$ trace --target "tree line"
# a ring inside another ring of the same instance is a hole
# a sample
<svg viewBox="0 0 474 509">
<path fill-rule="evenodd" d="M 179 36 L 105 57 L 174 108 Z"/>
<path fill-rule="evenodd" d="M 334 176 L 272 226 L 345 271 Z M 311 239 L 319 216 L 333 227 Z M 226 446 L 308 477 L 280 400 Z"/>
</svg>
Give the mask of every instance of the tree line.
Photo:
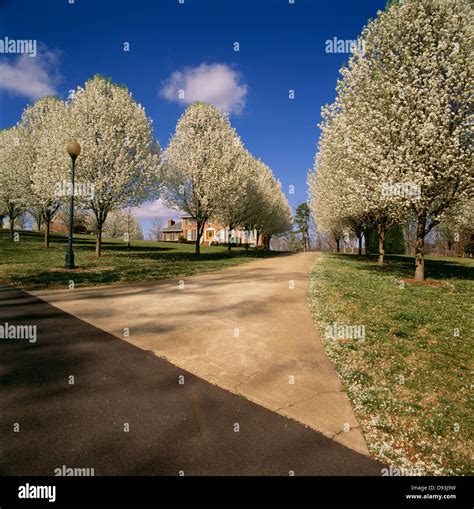
<svg viewBox="0 0 474 509">
<path fill-rule="evenodd" d="M 472 89 L 473 31 L 470 23 L 471 8 L 466 0 L 407 0 L 403 2 L 392 2 L 365 27 L 347 66 L 343 67 L 336 89 L 336 100 L 322 109 L 321 133 L 314 165 L 308 176 L 311 208 L 319 229 L 331 235 L 337 240 L 352 230 L 362 246 L 362 236 L 372 228 L 376 229 L 378 236 L 379 263 L 384 264 L 386 231 L 395 224 L 415 224 L 415 280 L 424 281 L 424 245 L 426 237 L 435 226 L 448 223 L 459 230 L 472 226 L 474 178 L 472 152 L 473 110 Z"/>
<path fill-rule="evenodd" d="M 67 142 L 75 138 L 81 146 L 81 153 L 76 162 L 76 181 L 75 198 L 78 210 L 87 212 L 91 229 L 96 233 L 96 256 L 100 257 L 104 226 L 109 216 L 163 196 L 166 205 L 191 215 L 197 224 L 196 252 L 200 253 L 200 243 L 205 223 L 212 218 L 231 229 L 255 230 L 268 248 L 272 236 L 291 228 L 291 211 L 280 184 L 266 164 L 255 158 L 247 151 L 225 113 L 209 104 L 199 102 L 191 104 L 180 118 L 167 148 L 163 152 L 153 135 L 152 121 L 127 89 L 100 75 L 96 75 L 76 90 L 64 101 L 56 97 L 43 97 L 25 109 L 19 122 L 14 126 L 0 131 L 0 216 L 9 216 L 11 237 L 15 220 L 27 210 L 45 225 L 45 247 L 49 246 L 50 224 L 69 201 L 69 193 L 63 189 L 70 180 L 70 158 L 66 151 Z"/>
</svg>

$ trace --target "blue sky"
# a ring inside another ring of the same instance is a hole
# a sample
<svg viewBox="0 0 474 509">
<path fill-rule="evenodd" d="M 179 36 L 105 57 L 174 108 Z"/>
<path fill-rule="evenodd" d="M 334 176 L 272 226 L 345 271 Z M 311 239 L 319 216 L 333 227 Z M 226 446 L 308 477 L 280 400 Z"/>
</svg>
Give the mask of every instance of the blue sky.
<svg viewBox="0 0 474 509">
<path fill-rule="evenodd" d="M 113 0 L 46 0 L 0 0 L 0 38 L 38 40 L 38 48 L 36 57 L 0 54 L 0 128 L 15 124 L 27 104 L 43 94 L 51 91 L 64 98 L 75 88 L 97 73 L 109 76 L 116 82 L 126 84 L 136 100 L 142 104 L 153 121 L 155 133 L 162 146 L 166 145 L 186 104 L 173 99 L 178 88 L 184 88 L 186 98 L 205 98 L 230 110 L 232 122 L 249 150 L 268 164 L 280 180 L 293 208 L 306 199 L 306 172 L 312 165 L 318 137 L 321 106 L 334 99 L 338 70 L 348 58 L 348 53 L 326 53 L 326 41 L 355 39 L 369 18 L 375 17 L 377 10 L 384 8 L 386 0 L 295 0 L 293 5 L 287 0 L 183 0 L 139 0 L 127 1 Z M 146 231 L 154 215 L 168 215 L 161 205 L 142 206 L 141 221 Z M 295 90 L 295 99 L 289 100 L 289 89 Z M 240 43 L 239 52 L 234 51 L 234 42 Z M 124 43 L 129 43 L 129 51 L 124 51 Z M 289 194 L 290 186 L 294 186 L 294 194 Z"/>
</svg>

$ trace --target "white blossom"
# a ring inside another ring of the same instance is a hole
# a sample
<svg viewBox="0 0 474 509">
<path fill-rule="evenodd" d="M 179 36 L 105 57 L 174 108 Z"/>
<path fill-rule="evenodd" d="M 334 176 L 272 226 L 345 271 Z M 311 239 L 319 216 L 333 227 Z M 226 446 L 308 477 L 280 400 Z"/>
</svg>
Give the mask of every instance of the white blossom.
<svg viewBox="0 0 474 509">
<path fill-rule="evenodd" d="M 157 198 L 159 185 L 159 148 L 153 137 L 151 123 L 144 110 L 131 96 L 128 90 L 100 76 L 96 76 L 85 84 L 85 88 L 78 88 L 74 93 L 70 108 L 75 137 L 82 147 L 81 154 L 77 159 L 78 178 L 94 184 L 94 197 L 86 202 L 85 206 L 92 210 L 96 219 L 97 235 L 96 255 L 100 256 L 102 228 L 109 212 L 117 208 L 137 206 L 147 200 Z"/>
</svg>

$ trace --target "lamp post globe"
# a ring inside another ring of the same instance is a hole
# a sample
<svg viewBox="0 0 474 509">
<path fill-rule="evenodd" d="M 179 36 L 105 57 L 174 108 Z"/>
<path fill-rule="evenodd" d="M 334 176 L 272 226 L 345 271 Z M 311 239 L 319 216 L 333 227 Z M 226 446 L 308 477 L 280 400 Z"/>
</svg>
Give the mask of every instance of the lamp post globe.
<svg viewBox="0 0 474 509">
<path fill-rule="evenodd" d="M 75 140 L 71 140 L 67 145 L 66 149 L 68 153 L 71 158 L 72 169 L 71 176 L 71 191 L 70 204 L 69 217 L 68 240 L 67 250 L 65 262 L 65 269 L 75 269 L 72 238 L 74 207 L 74 189 L 75 167 L 75 159 L 79 156 L 81 151 L 81 147 L 79 143 Z"/>
<path fill-rule="evenodd" d="M 75 140 L 71 140 L 67 145 L 67 151 L 71 158 L 75 158 L 79 156 L 81 151 L 81 147 L 79 143 Z"/>
</svg>

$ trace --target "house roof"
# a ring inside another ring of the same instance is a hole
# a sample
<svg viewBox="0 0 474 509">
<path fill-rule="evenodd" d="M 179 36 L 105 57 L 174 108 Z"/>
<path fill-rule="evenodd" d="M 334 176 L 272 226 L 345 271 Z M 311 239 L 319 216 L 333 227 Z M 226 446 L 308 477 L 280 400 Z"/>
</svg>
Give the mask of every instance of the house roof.
<svg viewBox="0 0 474 509">
<path fill-rule="evenodd" d="M 178 223 L 162 229 L 162 232 L 181 232 L 182 230 L 182 222 L 178 222 Z"/>
</svg>

